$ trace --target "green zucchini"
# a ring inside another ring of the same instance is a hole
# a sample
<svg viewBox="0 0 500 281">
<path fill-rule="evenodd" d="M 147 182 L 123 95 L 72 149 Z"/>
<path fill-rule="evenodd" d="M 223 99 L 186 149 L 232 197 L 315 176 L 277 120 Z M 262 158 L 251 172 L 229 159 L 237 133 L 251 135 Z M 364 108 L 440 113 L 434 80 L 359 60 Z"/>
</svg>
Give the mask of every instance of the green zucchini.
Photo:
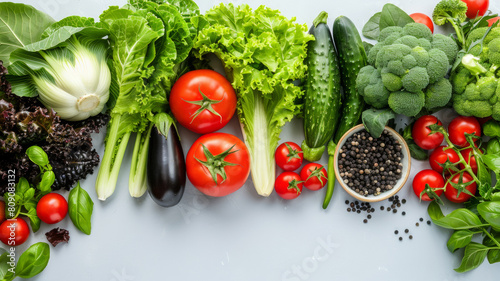
<svg viewBox="0 0 500 281">
<path fill-rule="evenodd" d="M 327 172 L 329 176 L 325 198 L 323 204 L 323 208 L 326 209 L 332 197 L 335 183 L 335 178 L 333 158 L 336 145 L 342 136 L 350 129 L 359 123 L 362 112 L 364 108 L 364 102 L 363 98 L 358 92 L 356 88 L 356 79 L 360 69 L 367 64 L 367 58 L 363 43 L 361 39 L 358 31 L 352 21 L 344 16 L 339 16 L 334 22 L 332 31 L 335 45 L 338 53 L 341 78 L 344 95 L 342 102 L 343 106 L 340 122 L 332 141 L 328 145 L 328 151 L 329 159 Z"/>
<path fill-rule="evenodd" d="M 308 67 L 308 73 L 306 81 L 306 90 L 304 100 L 304 132 L 305 138 L 301 146 L 303 151 L 304 158 L 309 161 L 318 161 L 324 152 L 326 143 L 331 139 L 336 129 L 340 116 L 341 98 L 340 75 L 337 55 L 335 49 L 331 33 L 327 23 L 328 14 L 323 10 L 314 21 L 309 33 L 315 37 L 315 40 L 309 42 L 306 62 Z"/>
</svg>

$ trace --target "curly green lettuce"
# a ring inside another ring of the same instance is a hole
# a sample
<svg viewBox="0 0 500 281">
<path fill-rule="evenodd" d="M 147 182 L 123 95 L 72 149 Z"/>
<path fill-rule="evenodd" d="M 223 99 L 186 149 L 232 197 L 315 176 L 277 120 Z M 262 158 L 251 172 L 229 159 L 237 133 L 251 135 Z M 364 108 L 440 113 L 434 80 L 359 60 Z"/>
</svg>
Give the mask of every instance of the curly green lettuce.
<svg viewBox="0 0 500 281">
<path fill-rule="evenodd" d="M 251 166 L 253 183 L 258 193 L 263 196 L 269 196 L 274 188 L 275 172 L 274 152 L 277 146 L 282 127 L 298 113 L 299 108 L 294 101 L 303 94 L 300 88 L 290 82 L 304 77 L 306 70 L 305 63 L 307 42 L 313 39 L 311 35 L 307 35 L 307 26 L 295 23 L 295 18 L 289 19 L 281 15 L 279 11 L 270 9 L 262 6 L 254 10 L 247 5 L 220 4 L 207 12 L 205 16 L 209 23 L 207 27 L 201 31 L 193 46 L 198 57 L 211 53 L 215 54 L 224 64 L 226 74 L 236 91 L 238 96 L 237 110 L 242 129 L 245 142 L 251 154 Z"/>
</svg>

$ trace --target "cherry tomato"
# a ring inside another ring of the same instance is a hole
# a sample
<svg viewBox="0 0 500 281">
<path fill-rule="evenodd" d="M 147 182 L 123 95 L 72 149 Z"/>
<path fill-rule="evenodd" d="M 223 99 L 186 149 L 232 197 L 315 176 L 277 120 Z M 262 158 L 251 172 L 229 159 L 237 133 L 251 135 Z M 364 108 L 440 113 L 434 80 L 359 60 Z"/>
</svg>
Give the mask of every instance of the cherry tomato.
<svg viewBox="0 0 500 281">
<path fill-rule="evenodd" d="M 0 201 L 0 223 L 1 223 L 6 219 L 5 214 L 5 203 L 4 201 Z"/>
<path fill-rule="evenodd" d="M 244 185 L 250 173 L 250 155 L 246 146 L 240 139 L 233 135 L 225 133 L 211 133 L 202 136 L 195 141 L 188 152 L 186 158 L 186 170 L 188 178 L 193 185 L 201 192 L 208 196 L 221 197 L 233 193 Z"/>
<path fill-rule="evenodd" d="M 297 169 L 302 165 L 303 159 L 303 153 L 301 148 L 298 144 L 291 142 L 286 142 L 279 145 L 276 151 L 275 156 L 276 164 L 282 169 L 286 171 L 293 171 Z"/>
<path fill-rule="evenodd" d="M 438 120 L 435 116 L 431 115 L 424 115 L 418 119 L 414 124 L 412 130 L 412 137 L 417 145 L 423 149 L 430 150 L 435 148 L 439 146 L 442 142 L 444 138 L 443 134 L 439 133 L 432 133 L 428 126 L 435 124 L 442 125 L 441 121 Z"/>
<path fill-rule="evenodd" d="M 487 19 L 488 25 L 488 26 L 492 26 L 494 24 L 498 24 L 500 20 L 500 16 L 492 18 L 488 20 Z"/>
<path fill-rule="evenodd" d="M 439 146 L 431 153 L 429 157 L 429 161 L 431 168 L 441 174 L 443 173 L 443 167 L 439 164 L 444 164 L 447 160 L 452 163 L 456 163 L 460 161 L 460 159 L 457 153 L 452 149 L 443 149 L 447 147 L 448 146 Z M 451 172 L 449 170 L 445 172 L 448 174 Z"/>
<path fill-rule="evenodd" d="M 409 15 L 415 22 L 424 24 L 431 30 L 432 34 L 434 30 L 434 25 L 432 19 L 428 16 L 422 13 L 414 13 Z"/>
<path fill-rule="evenodd" d="M 18 246 L 24 243 L 28 239 L 30 232 L 30 230 L 27 224 L 24 220 L 20 218 L 15 218 L 17 219 L 13 219 L 5 220 L 0 226 L 0 241 L 6 245 L 11 246 Z"/>
<path fill-rule="evenodd" d="M 465 135 L 465 133 L 474 134 L 479 137 L 481 136 L 481 127 L 478 121 L 475 117 L 459 116 L 451 121 L 448 127 L 448 131 L 450 140 L 455 145 L 463 147 L 468 145 Z"/>
<path fill-rule="evenodd" d="M 181 125 L 196 133 L 205 134 L 219 130 L 227 124 L 234 114 L 236 107 L 236 97 L 235 92 L 229 81 L 223 76 L 215 71 L 203 69 L 191 71 L 180 77 L 175 83 L 172 88 L 169 99 L 170 107 L 175 118 Z"/>
<path fill-rule="evenodd" d="M 300 195 L 302 191 L 303 185 L 301 178 L 298 173 L 286 171 L 282 173 L 276 178 L 275 183 L 275 189 L 278 195 L 284 199 L 290 200 L 296 198 Z"/>
<path fill-rule="evenodd" d="M 467 4 L 468 9 L 466 14 L 468 18 L 473 19 L 477 17 L 478 16 L 483 16 L 486 12 L 488 10 L 489 4 L 489 0 L 461 0 Z"/>
<path fill-rule="evenodd" d="M 466 162 L 470 165 L 473 172 L 473 173 L 477 175 L 477 171 L 478 167 L 477 168 L 477 163 L 474 156 L 473 149 L 471 148 L 470 148 L 460 151 Z M 460 163 L 460 168 L 463 169 L 465 168 L 465 165 L 461 164 Z"/>
<path fill-rule="evenodd" d="M 412 186 L 415 193 L 417 197 L 420 197 L 420 194 L 423 192 L 427 184 L 439 197 L 442 193 L 443 189 L 435 190 L 435 188 L 440 188 L 444 187 L 445 183 L 444 179 L 441 174 L 431 169 L 424 169 L 416 174 L 413 180 Z M 428 201 L 432 201 L 427 194 L 423 194 L 420 200 Z"/>
<path fill-rule="evenodd" d="M 454 187 L 449 183 L 446 185 L 445 196 L 446 198 L 451 201 L 457 203 L 462 203 L 466 201 L 470 198 L 472 197 L 472 196 L 464 192 L 459 192 L 461 193 L 457 196 L 458 192 L 456 188 Z M 472 183 L 466 186 L 465 189 L 469 191 L 470 193 L 475 194 L 477 187 L 476 183 L 473 180 L 469 173 L 465 172 L 464 171 L 462 179 L 462 183 L 467 183 L 472 181 Z M 458 173 L 452 176 L 451 182 L 456 183 L 454 184 L 459 183 L 460 179 L 460 174 Z"/>
<path fill-rule="evenodd" d="M 61 195 L 57 193 L 50 193 L 43 196 L 39 201 L 36 208 L 37 214 L 40 220 L 48 224 L 54 224 L 59 222 L 63 220 L 67 214 L 68 210 L 68 204 L 65 198 Z"/>
<path fill-rule="evenodd" d="M 328 178 L 326 170 L 321 164 L 315 163 L 309 163 L 303 167 L 300 173 L 301 180 L 305 183 L 302 185 L 310 190 L 318 190 L 322 188 L 326 185 Z"/>
</svg>

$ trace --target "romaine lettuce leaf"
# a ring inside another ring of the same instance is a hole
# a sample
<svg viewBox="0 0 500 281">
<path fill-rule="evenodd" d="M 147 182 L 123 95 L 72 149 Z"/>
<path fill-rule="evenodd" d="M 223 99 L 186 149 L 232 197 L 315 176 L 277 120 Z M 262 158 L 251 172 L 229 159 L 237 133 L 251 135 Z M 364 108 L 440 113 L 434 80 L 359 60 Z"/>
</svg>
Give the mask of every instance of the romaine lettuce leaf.
<svg viewBox="0 0 500 281">
<path fill-rule="evenodd" d="M 227 76 L 230 80 L 238 95 L 238 105 L 237 110 L 246 143 L 250 151 L 251 157 L 251 166 L 253 183 L 258 193 L 263 196 L 269 196 L 273 190 L 275 175 L 274 152 L 278 144 L 279 138 L 283 125 L 294 117 L 298 112 L 298 107 L 294 101 L 303 94 L 299 87 L 294 86 L 291 81 L 305 77 L 306 67 L 305 62 L 307 42 L 314 38 L 307 34 L 307 26 L 295 23 L 295 18 L 289 19 L 281 15 L 279 11 L 270 9 L 263 6 L 253 10 L 247 5 L 220 4 L 207 12 L 205 16 L 210 25 L 202 30 L 194 44 L 197 56 L 201 57 L 212 52 L 223 62 Z"/>
</svg>

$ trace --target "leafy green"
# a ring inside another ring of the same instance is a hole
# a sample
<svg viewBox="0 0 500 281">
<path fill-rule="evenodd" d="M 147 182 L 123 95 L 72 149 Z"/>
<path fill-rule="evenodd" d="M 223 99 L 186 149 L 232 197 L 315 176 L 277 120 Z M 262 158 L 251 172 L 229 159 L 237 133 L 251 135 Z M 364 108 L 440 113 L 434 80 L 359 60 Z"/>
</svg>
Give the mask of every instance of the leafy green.
<svg viewBox="0 0 500 281">
<path fill-rule="evenodd" d="M 88 235 L 90 235 L 91 231 L 91 217 L 93 210 L 93 202 L 87 192 L 82 188 L 78 182 L 77 186 L 72 189 L 69 194 L 68 201 L 68 212 L 71 219 L 73 223 L 79 230 Z"/>
<path fill-rule="evenodd" d="M 363 111 L 362 116 L 362 121 L 366 129 L 371 135 L 372 137 L 376 138 L 380 137 L 387 124 L 390 120 L 395 118 L 395 115 L 393 111 L 389 109 L 372 109 L 374 108 Z"/>
<path fill-rule="evenodd" d="M 47 265 L 49 261 L 50 257 L 50 249 L 48 243 L 38 242 L 29 247 L 19 258 L 16 268 L 16 276 L 27 279 L 33 277 L 43 271 Z"/>
<path fill-rule="evenodd" d="M 454 232 L 448 241 L 447 246 L 450 252 L 453 252 L 460 248 L 462 248 L 468 245 L 472 240 L 472 237 L 477 233 L 469 230 L 459 230 Z"/>
<path fill-rule="evenodd" d="M 407 24 L 415 21 L 405 12 L 395 5 L 389 3 L 384 5 L 380 18 L 379 22 L 379 26 L 380 30 L 382 30 L 387 27 L 392 26 L 398 26 L 403 27 Z"/>
<path fill-rule="evenodd" d="M 242 126 L 244 138 L 251 155 L 251 164 L 253 183 L 259 195 L 267 196 L 272 192 L 275 178 L 274 152 L 277 146 L 281 130 L 284 124 L 292 119 L 294 115 L 298 113 L 299 107 L 294 101 L 302 95 L 301 89 L 289 82 L 304 77 L 306 69 L 305 62 L 307 41 L 312 40 L 312 36 L 306 33 L 307 29 L 305 25 L 300 25 L 282 15 L 278 11 L 261 6 L 254 10 L 247 5 L 220 4 L 207 12 L 205 16 L 209 24 L 201 32 L 194 44 L 195 54 L 200 58 L 207 54 L 214 53 L 223 63 L 226 74 L 238 94 L 237 112 Z"/>
<path fill-rule="evenodd" d="M 380 24 L 381 12 L 378 12 L 374 14 L 364 26 L 362 30 L 362 32 L 363 36 L 369 39 L 377 40 L 380 33 L 379 24 Z"/>
<path fill-rule="evenodd" d="M 168 109 L 167 94 L 182 69 L 180 65 L 189 55 L 199 20 L 190 21 L 190 25 L 186 21 L 190 16 L 197 17 L 199 13 L 195 4 L 189 0 L 177 0 L 172 2 L 162 1 L 131 0 L 124 8 L 113 6 L 101 14 L 100 19 L 102 25 L 109 33 L 109 39 L 112 49 L 112 62 L 111 67 L 117 86 L 116 94 L 111 96 L 107 106 L 112 107 L 111 118 L 107 131 L 105 152 L 96 182 L 96 188 L 99 200 L 104 200 L 114 192 L 120 168 L 128 142 L 132 133 L 137 133 L 129 179 L 129 190 L 132 196 L 137 197 L 142 196 L 146 189 L 146 165 L 149 133 L 156 114 L 166 113 Z"/>
<path fill-rule="evenodd" d="M 5 2 L 0 4 L 0 32 L 2 40 L 0 40 L 0 59 L 5 65 L 9 65 L 9 57 L 12 51 L 26 46 L 39 40 L 44 30 L 55 21 L 48 15 L 38 10 L 31 6 L 15 3 Z"/>
</svg>

